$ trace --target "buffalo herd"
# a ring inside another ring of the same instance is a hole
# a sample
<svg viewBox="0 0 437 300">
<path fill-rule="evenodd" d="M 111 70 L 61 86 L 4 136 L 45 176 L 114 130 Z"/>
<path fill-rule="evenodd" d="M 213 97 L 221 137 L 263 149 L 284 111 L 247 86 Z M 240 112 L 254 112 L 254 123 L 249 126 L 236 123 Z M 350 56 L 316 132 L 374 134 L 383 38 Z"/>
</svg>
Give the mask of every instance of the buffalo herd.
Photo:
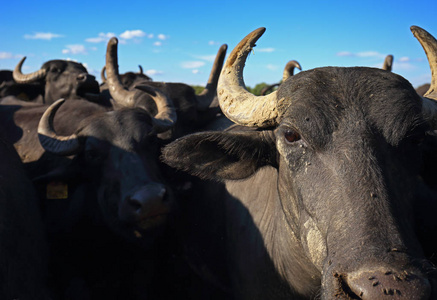
<svg viewBox="0 0 437 300">
<path fill-rule="evenodd" d="M 227 45 L 220 46 L 205 89 L 197 95 L 189 84 L 154 81 L 141 71 L 118 74 L 118 38 L 110 38 L 100 85 L 81 63 L 61 60 L 49 60 L 37 71 L 27 74 L 22 73 L 23 57 L 14 70 L 0 70 L 0 299 L 90 300 L 95 299 L 179 299 L 183 300 L 256 299 L 398 299 L 413 300 L 437 299 L 437 218 L 437 40 L 422 28 L 413 25 L 410 30 L 424 48 L 433 78 L 425 91 L 416 91 L 406 79 L 392 72 L 393 56 L 387 56 L 382 68 L 356 67 L 321 67 L 293 74 L 300 64 L 293 60 L 286 65 L 281 83 L 269 86 L 278 90 L 258 96 L 247 91 L 242 74 L 247 57 L 266 28 L 258 28 L 242 39 L 225 60 Z"/>
</svg>

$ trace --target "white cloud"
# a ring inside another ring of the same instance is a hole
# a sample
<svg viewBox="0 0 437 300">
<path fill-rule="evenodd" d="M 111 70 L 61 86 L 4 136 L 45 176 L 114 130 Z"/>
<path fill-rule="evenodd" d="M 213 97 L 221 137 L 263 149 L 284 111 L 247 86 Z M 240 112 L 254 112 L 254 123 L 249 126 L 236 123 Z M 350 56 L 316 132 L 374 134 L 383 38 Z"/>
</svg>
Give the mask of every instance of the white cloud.
<svg viewBox="0 0 437 300">
<path fill-rule="evenodd" d="M 62 51 L 63 54 L 87 54 L 87 52 L 84 45 L 76 44 L 72 45 L 67 45 L 65 50 L 64 48 Z"/>
<path fill-rule="evenodd" d="M 214 61 L 216 57 L 216 55 L 205 55 L 203 56 L 194 56 L 195 58 L 203 60 L 210 62 L 214 62 Z"/>
<path fill-rule="evenodd" d="M 146 75 L 152 76 L 159 75 L 157 76 L 162 75 L 165 73 L 162 71 L 157 70 L 153 69 L 149 69 L 151 70 L 147 70 L 146 73 L 145 71 Z"/>
<path fill-rule="evenodd" d="M 386 56 L 386 55 L 379 53 L 375 51 L 368 51 L 366 52 L 360 52 L 356 54 L 356 56 L 361 57 L 372 57 L 385 58 Z"/>
<path fill-rule="evenodd" d="M 98 37 L 90 38 L 88 38 L 84 41 L 88 42 L 93 43 L 107 42 L 110 38 L 115 36 L 115 34 L 111 32 L 107 32 L 109 33 L 99 33 Z"/>
<path fill-rule="evenodd" d="M 151 39 L 152 38 L 154 37 L 154 34 L 147 34 L 147 38 Z"/>
<path fill-rule="evenodd" d="M 393 69 L 397 72 L 401 70 L 405 71 L 406 70 L 412 70 L 416 69 L 416 66 L 408 62 L 404 62 L 400 61 L 399 62 L 395 62 L 393 65 Z"/>
<path fill-rule="evenodd" d="M 23 56 L 24 55 L 9 53 L 11 52 L 0 52 L 0 59 L 13 59 L 22 58 Z"/>
<path fill-rule="evenodd" d="M 374 51 L 366 51 L 354 53 L 346 51 L 342 51 L 335 54 L 338 56 L 344 56 L 359 57 L 368 58 L 366 57 L 371 57 L 384 59 L 386 56 L 387 55 Z"/>
<path fill-rule="evenodd" d="M 181 63 L 181 67 L 183 68 L 190 69 L 195 69 L 201 67 L 205 65 L 205 62 L 199 61 L 188 61 L 190 62 L 185 62 Z"/>
<path fill-rule="evenodd" d="M 260 48 L 256 49 L 256 48 L 253 50 L 260 52 L 265 52 L 270 53 L 275 51 L 275 49 L 273 48 Z"/>
<path fill-rule="evenodd" d="M 399 60 L 399 62 L 406 62 L 410 61 L 410 58 L 408 57 L 401 57 Z"/>
<path fill-rule="evenodd" d="M 193 74 L 197 74 L 201 72 L 197 69 L 193 69 L 192 72 Z"/>
<path fill-rule="evenodd" d="M 163 34 L 160 34 L 156 37 L 161 40 L 165 40 L 169 37 Z"/>
<path fill-rule="evenodd" d="M 266 68 L 270 70 L 274 71 L 278 69 L 278 66 L 272 64 L 268 64 L 267 66 L 266 64 Z"/>
<path fill-rule="evenodd" d="M 46 40 L 50 40 L 54 38 L 58 38 L 63 37 L 63 35 L 47 32 L 46 33 L 42 32 L 37 32 L 31 35 L 29 34 L 24 35 L 24 38 L 27 39 L 33 39 Z"/>
<path fill-rule="evenodd" d="M 213 41 L 209 41 L 208 44 L 211 45 L 218 45 L 219 43 L 220 42 Z"/>
<path fill-rule="evenodd" d="M 121 38 L 126 39 L 130 39 L 135 38 L 142 37 L 146 36 L 146 33 L 141 30 L 127 30 L 121 34 L 120 35 Z"/>
<path fill-rule="evenodd" d="M 157 41 L 152 44 L 155 46 L 162 46 L 162 42 L 158 41 Z"/>
<path fill-rule="evenodd" d="M 343 52 L 339 52 L 335 55 L 340 56 L 354 56 L 354 54 L 350 52 L 346 51 L 341 51 Z"/>
<path fill-rule="evenodd" d="M 13 58 L 13 54 L 9 52 L 0 52 L 0 59 L 9 59 Z"/>
</svg>

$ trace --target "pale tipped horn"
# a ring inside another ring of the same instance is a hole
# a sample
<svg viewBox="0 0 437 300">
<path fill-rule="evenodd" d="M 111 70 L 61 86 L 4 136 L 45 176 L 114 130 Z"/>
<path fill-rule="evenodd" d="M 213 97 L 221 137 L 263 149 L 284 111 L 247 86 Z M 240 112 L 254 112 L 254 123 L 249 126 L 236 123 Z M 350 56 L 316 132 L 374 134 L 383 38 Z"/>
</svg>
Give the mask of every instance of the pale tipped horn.
<svg viewBox="0 0 437 300">
<path fill-rule="evenodd" d="M 26 83 L 30 83 L 38 80 L 45 77 L 47 72 L 45 69 L 41 69 L 37 71 L 27 74 L 23 74 L 21 70 L 26 57 L 23 57 L 19 62 L 15 68 L 13 72 L 13 77 L 16 82 L 25 84 Z"/>
<path fill-rule="evenodd" d="M 283 74 L 282 82 L 283 82 L 294 74 L 294 69 L 297 68 L 300 70 L 302 70 L 301 65 L 295 60 L 290 60 L 286 65 L 284 69 Z"/>
<path fill-rule="evenodd" d="M 413 34 L 418 40 L 422 46 L 427 56 L 428 61 L 430 66 L 432 77 L 430 87 L 427 91 L 422 98 L 422 110 L 424 117 L 430 124 L 432 128 L 437 128 L 437 61 L 437 41 L 433 36 L 423 29 L 417 26 L 411 26 L 410 28 Z"/>
<path fill-rule="evenodd" d="M 219 79 L 218 88 L 218 97 L 220 106 L 223 112 L 229 119 L 238 124 L 246 126 L 269 127 L 277 124 L 278 111 L 277 106 L 276 91 L 266 96 L 256 96 L 247 91 L 243 78 L 243 68 L 248 55 L 255 45 L 255 43 L 261 36 L 265 32 L 265 28 L 262 27 L 255 30 L 245 37 L 233 50 L 226 61 Z"/>
<path fill-rule="evenodd" d="M 153 87 L 146 85 L 139 85 L 134 87 L 149 94 L 155 102 L 157 109 L 158 113 L 152 118 L 155 131 L 159 133 L 166 131 L 173 127 L 177 120 L 177 116 L 176 111 L 172 102 L 166 95 L 157 89 Z"/>
<path fill-rule="evenodd" d="M 38 135 L 41 146 L 47 151 L 58 155 L 65 156 L 72 155 L 78 153 L 81 147 L 77 135 L 74 134 L 69 136 L 58 136 L 55 131 L 53 125 L 53 121 L 56 113 L 59 108 L 65 101 L 64 99 L 59 99 L 47 108 L 40 120 L 38 127 Z"/>
<path fill-rule="evenodd" d="M 205 88 L 201 93 L 196 96 L 197 101 L 199 110 L 206 110 L 210 105 L 213 101 L 217 94 L 217 86 L 220 74 L 222 70 L 225 57 L 227 49 L 227 45 L 223 44 L 218 51 L 212 68 L 210 74 L 207 84 Z"/>
<path fill-rule="evenodd" d="M 393 55 L 387 55 L 384 61 L 382 68 L 383 70 L 392 71 L 393 59 Z"/>
<path fill-rule="evenodd" d="M 428 90 L 424 95 L 424 97 L 430 98 L 437 101 L 437 41 L 433 36 L 423 29 L 417 26 L 411 26 L 410 28 L 413 34 L 418 40 L 422 46 L 427 56 L 431 71 L 432 76 L 430 88 Z"/>
<path fill-rule="evenodd" d="M 106 59 L 106 66 L 107 82 L 110 94 L 116 103 L 122 106 L 127 107 L 133 107 L 135 103 L 133 98 L 134 92 L 129 91 L 123 87 L 119 77 L 118 62 L 118 57 L 117 50 L 118 38 L 112 37 L 109 41 L 107 46 Z"/>
</svg>

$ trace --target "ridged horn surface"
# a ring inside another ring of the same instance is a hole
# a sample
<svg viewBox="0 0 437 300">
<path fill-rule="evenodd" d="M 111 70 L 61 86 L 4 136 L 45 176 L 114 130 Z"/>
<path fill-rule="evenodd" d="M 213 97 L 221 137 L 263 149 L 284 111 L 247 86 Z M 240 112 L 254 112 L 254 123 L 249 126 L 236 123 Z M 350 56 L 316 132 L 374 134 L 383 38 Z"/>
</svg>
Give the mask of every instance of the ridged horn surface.
<svg viewBox="0 0 437 300">
<path fill-rule="evenodd" d="M 58 155 L 65 156 L 76 154 L 80 149 L 80 144 L 78 138 L 75 134 L 68 136 L 58 136 L 55 131 L 53 125 L 53 121 L 56 113 L 59 108 L 65 101 L 64 99 L 59 99 L 47 108 L 40 120 L 38 127 L 38 135 L 41 146 L 47 151 Z"/>
<path fill-rule="evenodd" d="M 223 113 L 231 120 L 236 123 L 245 126 L 267 127 L 276 125 L 278 114 L 277 106 L 276 91 L 266 96 L 256 96 L 247 91 L 243 78 L 243 73 L 244 65 L 248 55 L 252 50 L 256 42 L 262 35 L 265 31 L 265 27 L 261 27 L 248 34 L 233 50 L 226 61 L 219 79 L 218 88 L 218 95 L 219 103 Z"/>
<path fill-rule="evenodd" d="M 21 70 L 26 57 L 23 57 L 19 62 L 15 68 L 13 72 L 13 77 L 16 82 L 25 84 L 26 83 L 30 83 L 45 77 L 46 75 L 46 70 L 44 69 L 40 69 L 37 71 L 27 74 L 23 74 Z"/>
</svg>

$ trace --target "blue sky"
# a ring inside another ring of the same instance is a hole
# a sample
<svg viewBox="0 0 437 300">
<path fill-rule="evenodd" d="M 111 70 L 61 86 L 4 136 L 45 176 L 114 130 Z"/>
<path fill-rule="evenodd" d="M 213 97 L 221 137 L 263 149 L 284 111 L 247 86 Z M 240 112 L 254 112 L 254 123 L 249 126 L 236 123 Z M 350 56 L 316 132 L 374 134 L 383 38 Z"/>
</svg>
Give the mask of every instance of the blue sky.
<svg viewBox="0 0 437 300">
<path fill-rule="evenodd" d="M 23 68 L 24 73 L 35 71 L 46 61 L 52 59 L 71 59 L 85 64 L 89 72 L 100 78 L 99 73 L 105 62 L 106 43 L 109 36 L 116 35 L 119 39 L 119 60 L 120 72 L 137 71 L 139 63 L 155 81 L 177 82 L 204 85 L 207 81 L 213 58 L 221 44 L 229 44 L 228 54 L 243 37 L 258 27 L 266 27 L 267 31 L 258 42 L 254 52 L 249 58 L 244 72 L 245 82 L 249 87 L 261 82 L 274 83 L 281 79 L 283 68 L 288 61 L 293 59 L 299 61 L 304 70 L 326 66 L 358 66 L 381 67 L 385 56 L 389 54 L 394 55 L 393 71 L 403 76 L 416 86 L 430 81 L 431 75 L 424 51 L 409 29 L 411 25 L 420 26 L 437 37 L 437 0 L 415 1 L 244 1 L 232 0 L 210 1 L 111 1 L 27 1 L 3 1 L 0 16 L 0 69 L 13 69 L 22 56 L 28 56 Z"/>
</svg>

